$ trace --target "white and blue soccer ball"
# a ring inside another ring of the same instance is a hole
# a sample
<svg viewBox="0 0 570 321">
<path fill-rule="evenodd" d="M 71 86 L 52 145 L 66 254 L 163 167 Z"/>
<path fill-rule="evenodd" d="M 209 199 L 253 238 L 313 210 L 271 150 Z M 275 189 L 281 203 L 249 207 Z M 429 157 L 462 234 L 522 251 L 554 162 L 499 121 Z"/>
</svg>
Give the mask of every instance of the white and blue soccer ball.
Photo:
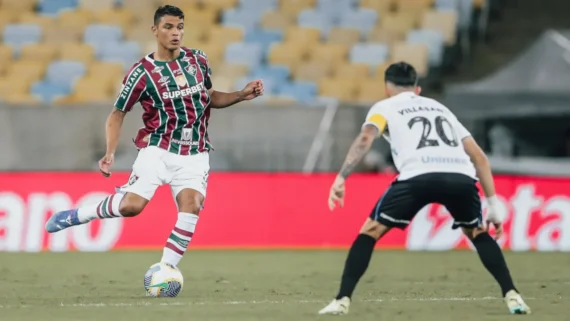
<svg viewBox="0 0 570 321">
<path fill-rule="evenodd" d="M 146 296 L 155 297 L 176 297 L 181 291 L 183 287 L 183 278 L 182 274 L 178 268 L 169 264 L 163 263 L 155 263 L 147 271 L 144 278 L 144 285 Z"/>
</svg>

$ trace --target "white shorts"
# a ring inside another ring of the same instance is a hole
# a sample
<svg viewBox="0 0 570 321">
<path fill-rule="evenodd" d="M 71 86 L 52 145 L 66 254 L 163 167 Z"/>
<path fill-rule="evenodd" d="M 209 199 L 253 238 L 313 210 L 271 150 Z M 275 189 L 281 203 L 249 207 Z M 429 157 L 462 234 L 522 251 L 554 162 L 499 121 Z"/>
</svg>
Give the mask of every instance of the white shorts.
<svg viewBox="0 0 570 321">
<path fill-rule="evenodd" d="M 128 182 L 117 190 L 123 193 L 127 192 L 136 194 L 148 200 L 152 198 L 157 188 L 164 184 L 170 185 L 174 199 L 182 189 L 192 189 L 197 191 L 206 197 L 207 182 L 210 167 L 208 153 L 202 153 L 195 155 L 177 155 L 155 146 L 150 146 L 141 149 L 133 165 L 133 169 Z"/>
</svg>

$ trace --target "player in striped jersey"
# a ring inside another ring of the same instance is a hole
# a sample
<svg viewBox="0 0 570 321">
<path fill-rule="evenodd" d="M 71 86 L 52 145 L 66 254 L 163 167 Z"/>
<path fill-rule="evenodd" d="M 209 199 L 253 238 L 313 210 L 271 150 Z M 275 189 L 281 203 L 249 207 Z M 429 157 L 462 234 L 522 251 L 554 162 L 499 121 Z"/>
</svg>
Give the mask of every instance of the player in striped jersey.
<svg viewBox="0 0 570 321">
<path fill-rule="evenodd" d="M 179 263 L 193 235 L 205 197 L 209 167 L 209 151 L 211 147 L 207 131 L 211 108 L 225 108 L 245 100 L 250 100 L 262 95 L 264 90 L 262 82 L 258 80 L 250 82 L 242 91 L 225 93 L 214 90 L 212 86 L 210 66 L 206 54 L 200 50 L 181 47 L 184 31 L 184 13 L 177 7 L 167 5 L 156 9 L 152 30 L 157 40 L 157 50 L 135 63 L 123 80 L 123 87 L 107 120 L 106 127 L 106 154 L 99 162 L 100 171 L 106 178 L 110 176 L 123 118 L 139 102 L 144 111 L 143 118 L 144 127 L 139 130 L 134 141 L 139 153 L 135 161 L 129 181 L 115 193 L 97 204 L 55 213 L 46 224 L 46 230 L 51 233 L 98 219 L 135 216 L 141 213 L 160 185 L 169 183 L 179 211 L 177 222 L 164 248 L 162 262 L 175 266 Z"/>
</svg>

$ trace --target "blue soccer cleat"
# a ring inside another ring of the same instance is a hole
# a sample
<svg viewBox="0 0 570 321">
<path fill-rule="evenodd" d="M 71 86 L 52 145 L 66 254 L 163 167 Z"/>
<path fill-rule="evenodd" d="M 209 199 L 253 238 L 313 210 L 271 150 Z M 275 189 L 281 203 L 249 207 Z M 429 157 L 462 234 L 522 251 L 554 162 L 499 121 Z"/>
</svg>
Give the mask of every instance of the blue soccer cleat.
<svg viewBox="0 0 570 321">
<path fill-rule="evenodd" d="M 61 211 L 56 213 L 52 216 L 50 218 L 46 223 L 45 228 L 47 232 L 52 233 L 57 232 L 70 227 L 83 224 L 79 221 L 78 216 L 78 209 L 73 209 L 71 210 Z"/>
</svg>

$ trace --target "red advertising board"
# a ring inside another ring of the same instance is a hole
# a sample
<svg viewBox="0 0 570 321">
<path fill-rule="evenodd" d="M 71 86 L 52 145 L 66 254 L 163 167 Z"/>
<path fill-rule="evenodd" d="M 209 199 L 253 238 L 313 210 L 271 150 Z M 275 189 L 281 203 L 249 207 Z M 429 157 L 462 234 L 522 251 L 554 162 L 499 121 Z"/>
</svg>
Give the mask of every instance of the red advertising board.
<svg viewBox="0 0 570 321">
<path fill-rule="evenodd" d="M 348 180 L 345 208 L 329 212 L 327 205 L 328 190 L 334 176 L 330 174 L 304 175 L 300 174 L 234 173 L 214 173 L 210 176 L 207 200 L 191 244 L 191 248 L 345 248 L 349 246 L 379 197 L 394 177 L 383 175 L 354 175 Z M 100 251 L 162 248 L 176 220 L 176 209 L 168 186 L 161 187 L 142 214 L 134 218 L 97 221 L 49 235 L 44 230 L 45 221 L 53 212 L 99 201 L 128 180 L 128 173 L 116 173 L 108 180 L 96 173 L 56 173 L 0 173 L 0 251 Z M 544 251 L 570 251 L 570 179 L 500 176 L 495 179 L 502 206 L 508 210 L 509 217 L 505 225 L 506 233 L 500 243 L 505 248 L 517 251 L 539 250 Z M 423 209 L 405 231 L 394 230 L 378 243 L 378 248 L 406 248 L 410 250 L 443 250 L 470 246 L 459 231 L 450 228 L 452 222 L 444 207 L 431 205 Z"/>
</svg>

